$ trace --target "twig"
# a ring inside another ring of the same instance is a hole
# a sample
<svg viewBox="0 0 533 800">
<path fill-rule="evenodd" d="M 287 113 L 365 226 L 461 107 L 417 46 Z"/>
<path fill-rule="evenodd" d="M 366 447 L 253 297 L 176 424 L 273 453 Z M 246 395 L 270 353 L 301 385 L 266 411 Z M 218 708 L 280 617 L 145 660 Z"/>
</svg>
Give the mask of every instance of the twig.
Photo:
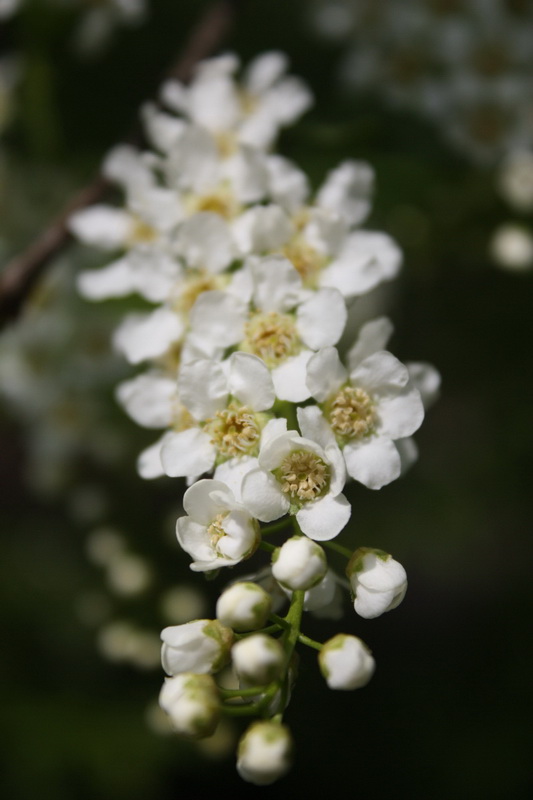
<svg viewBox="0 0 533 800">
<path fill-rule="evenodd" d="M 10 260 L 0 275 L 0 329 L 10 320 L 17 317 L 33 287 L 50 262 L 70 240 L 71 236 L 67 227 L 68 219 L 74 212 L 94 203 L 102 198 L 109 186 L 108 182 L 103 176 L 99 175 L 71 199 L 67 205 L 49 224 L 44 232 L 21 253 Z M 168 71 L 166 77 L 171 77 L 186 82 L 190 80 L 196 64 L 213 53 L 227 35 L 233 24 L 240 0 L 216 0 L 208 8 L 192 31 L 184 50 L 174 65 Z"/>
</svg>

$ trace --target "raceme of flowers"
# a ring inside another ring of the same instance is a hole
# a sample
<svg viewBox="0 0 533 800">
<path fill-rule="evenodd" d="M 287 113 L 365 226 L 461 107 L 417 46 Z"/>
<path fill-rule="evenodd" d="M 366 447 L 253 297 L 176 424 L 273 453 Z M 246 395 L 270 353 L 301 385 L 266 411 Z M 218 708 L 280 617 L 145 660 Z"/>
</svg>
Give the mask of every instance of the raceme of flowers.
<svg viewBox="0 0 533 800">
<path fill-rule="evenodd" d="M 137 423 L 163 432 L 138 458 L 138 472 L 147 479 L 165 475 L 188 479 L 176 535 L 195 572 L 213 573 L 252 558 L 258 549 L 268 553 L 272 564 L 228 586 L 219 597 L 215 619 L 202 619 L 164 628 L 162 659 L 167 676 L 159 700 L 177 732 L 193 738 L 212 735 L 222 715 L 259 717 L 240 740 L 236 766 L 244 780 L 268 785 L 289 769 L 292 741 L 282 720 L 295 677 L 295 647 L 300 642 L 319 651 L 319 667 L 331 689 L 349 690 L 367 684 L 375 663 L 366 645 L 354 635 L 341 634 L 322 645 L 300 631 L 303 610 L 339 619 L 344 589 L 351 591 L 357 614 L 370 619 L 398 606 L 406 591 L 405 570 L 388 554 L 370 547 L 353 552 L 332 541 L 348 524 L 352 510 L 343 488 L 350 479 L 376 490 L 390 483 L 417 457 L 412 437 L 422 422 L 425 405 L 438 393 L 438 373 L 427 364 L 404 365 L 385 349 L 393 327 L 385 317 L 366 323 L 345 357 L 338 348 L 355 299 L 398 275 L 402 254 L 389 235 L 362 228 L 371 206 L 373 171 L 367 164 L 348 160 L 332 170 L 316 193 L 311 192 L 306 175 L 293 163 L 272 151 L 280 128 L 295 122 L 313 101 L 305 83 L 287 74 L 287 58 L 272 51 L 253 60 L 237 83 L 238 58 L 229 54 L 201 63 L 190 86 L 168 81 L 160 92 L 164 110 L 152 104 L 142 109 L 150 151 L 118 146 L 106 159 L 103 172 L 124 190 L 124 206 L 97 205 L 74 214 L 69 225 L 79 240 L 111 253 L 108 265 L 79 275 L 80 292 L 93 301 L 139 294 L 149 308 L 125 316 L 114 335 L 114 347 L 142 371 L 117 387 L 117 400 Z M 347 558 L 346 578 L 340 578 L 328 564 L 327 548 Z M 232 688 L 217 674 L 232 664 Z M 278 546 L 268 540 L 273 534 L 284 539 Z M 288 603 L 286 616 L 277 614 Z"/>
</svg>

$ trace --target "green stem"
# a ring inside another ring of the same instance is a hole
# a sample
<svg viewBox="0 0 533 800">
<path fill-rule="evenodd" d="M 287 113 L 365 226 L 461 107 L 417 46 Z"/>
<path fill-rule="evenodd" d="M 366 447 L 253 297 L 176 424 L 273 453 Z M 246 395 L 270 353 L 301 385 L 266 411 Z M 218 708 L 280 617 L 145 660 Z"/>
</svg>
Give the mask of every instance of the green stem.
<svg viewBox="0 0 533 800">
<path fill-rule="evenodd" d="M 290 623 L 286 619 L 279 616 L 275 614 L 270 614 L 269 619 L 273 621 L 279 627 L 285 630 L 290 629 Z"/>
<path fill-rule="evenodd" d="M 244 633 L 235 633 L 234 635 L 236 640 L 240 640 L 259 633 L 266 634 L 270 634 L 279 632 L 281 626 L 276 621 L 276 623 L 264 628 L 251 631 Z M 284 624 L 286 623 L 282 620 Z"/>
<path fill-rule="evenodd" d="M 282 530 L 290 524 L 290 518 L 286 517 L 279 522 L 274 523 L 270 525 L 265 526 L 260 529 L 261 536 L 269 535 L 278 531 Z"/>
<path fill-rule="evenodd" d="M 253 697 L 262 694 L 265 690 L 265 686 L 261 686 L 257 687 L 253 687 L 244 689 L 225 689 L 221 687 L 218 687 L 218 691 L 223 698 L 226 699 L 237 697 Z"/>
<path fill-rule="evenodd" d="M 300 634 L 300 627 L 303 609 L 305 593 L 302 589 L 293 592 L 290 608 L 285 618 L 290 627 L 284 634 L 286 645 L 286 663 L 289 664 L 291 658 Z"/>
<path fill-rule="evenodd" d="M 262 541 L 261 541 L 259 545 L 259 548 L 268 552 L 274 552 L 277 548 L 277 547 L 269 543 Z"/>
<path fill-rule="evenodd" d="M 298 639 L 299 642 L 317 650 L 321 651 L 323 645 L 320 643 L 303 634 L 300 633 Z"/>
<path fill-rule="evenodd" d="M 354 553 L 347 548 L 341 545 L 334 542 L 328 541 L 319 542 L 322 546 L 335 551 L 346 557 L 349 561 L 353 554 Z"/>
</svg>

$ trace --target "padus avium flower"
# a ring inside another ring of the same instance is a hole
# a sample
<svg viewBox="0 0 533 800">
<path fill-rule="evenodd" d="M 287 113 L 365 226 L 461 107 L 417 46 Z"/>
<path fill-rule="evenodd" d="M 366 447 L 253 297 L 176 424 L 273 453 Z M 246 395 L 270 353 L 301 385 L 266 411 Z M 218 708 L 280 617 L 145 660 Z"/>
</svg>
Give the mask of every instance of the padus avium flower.
<svg viewBox="0 0 533 800">
<path fill-rule="evenodd" d="M 319 583 L 327 572 L 327 560 L 323 549 L 315 542 L 305 536 L 296 536 L 290 538 L 279 548 L 273 553 L 272 568 L 272 573 L 276 580 L 284 587 L 291 590 L 307 590 Z"/>
<path fill-rule="evenodd" d="M 216 684 L 210 675 L 187 672 L 165 679 L 159 698 L 160 707 L 169 715 L 174 730 L 182 735 L 194 738 L 203 738 L 213 734 L 219 721 L 220 713 L 220 708 Z"/>
<path fill-rule="evenodd" d="M 373 675 L 375 668 L 375 662 L 370 652 L 364 643 L 357 637 L 345 634 L 338 634 L 324 644 L 318 656 L 320 669 L 330 689 L 351 690 L 365 686 Z"/>
<path fill-rule="evenodd" d="M 259 584 L 248 581 L 235 583 L 227 588 L 218 598 L 216 608 L 217 619 L 224 625 L 240 632 L 254 630 L 264 627 L 272 608 L 272 598 Z"/>
<path fill-rule="evenodd" d="M 162 646 L 162 661 L 163 669 L 170 675 L 175 675 L 186 672 L 205 673 L 218 672 L 228 661 L 234 637 L 232 630 L 224 626 L 217 620 L 202 619 L 193 621 L 180 625 L 167 627 L 161 632 Z"/>
<path fill-rule="evenodd" d="M 284 775 L 290 769 L 292 749 L 292 738 L 287 727 L 278 722 L 270 721 L 258 721 L 251 725 L 240 740 L 237 753 L 237 771 L 243 779 L 256 785 L 269 785 Z"/>
<path fill-rule="evenodd" d="M 403 566 L 384 551 L 368 548 L 359 548 L 352 556 L 347 566 L 346 571 L 354 596 L 354 610 L 361 616 L 365 618 L 373 618 L 397 607 L 404 598 L 407 588 L 407 577 Z"/>
</svg>

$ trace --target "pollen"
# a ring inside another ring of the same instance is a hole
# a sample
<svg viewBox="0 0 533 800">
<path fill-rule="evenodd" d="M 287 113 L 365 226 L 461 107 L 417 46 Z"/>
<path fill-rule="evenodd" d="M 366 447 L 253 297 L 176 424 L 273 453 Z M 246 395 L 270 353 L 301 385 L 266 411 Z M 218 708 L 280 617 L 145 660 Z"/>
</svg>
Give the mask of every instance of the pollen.
<svg viewBox="0 0 533 800">
<path fill-rule="evenodd" d="M 281 484 L 282 491 L 290 496 L 291 501 L 309 501 L 317 498 L 327 491 L 330 479 L 330 470 L 327 464 L 314 452 L 303 450 L 296 450 L 287 455 L 275 473 Z"/>
<path fill-rule="evenodd" d="M 288 358 L 299 353 L 302 345 L 296 329 L 294 316 L 272 311 L 263 313 L 256 313 L 245 325 L 245 339 L 240 348 L 261 358 L 269 368 L 276 368 Z"/>
<path fill-rule="evenodd" d="M 227 282 L 227 276 L 215 275 L 207 273 L 199 273 L 188 277 L 178 288 L 173 306 L 176 311 L 184 313 L 190 312 L 198 297 L 203 293 L 207 291 L 223 289 Z"/>
<path fill-rule="evenodd" d="M 261 431 L 255 415 L 248 407 L 230 407 L 216 412 L 215 416 L 206 421 L 204 429 L 211 437 L 211 442 L 215 447 L 219 455 L 228 458 L 250 455 L 257 455 Z"/>
<path fill-rule="evenodd" d="M 142 244 L 148 244 L 154 242 L 157 238 L 158 234 L 155 228 L 141 219 L 137 217 L 134 222 L 132 230 L 129 238 L 131 246 Z"/>
<path fill-rule="evenodd" d="M 223 527 L 223 521 L 229 512 L 224 512 L 216 515 L 207 529 L 207 533 L 210 538 L 212 546 L 215 548 L 220 539 L 226 535 L 226 533 Z"/>
<path fill-rule="evenodd" d="M 327 402 L 324 410 L 333 431 L 338 439 L 345 443 L 349 440 L 366 436 L 372 433 L 376 422 L 376 415 L 373 400 L 363 389 L 347 385 L 343 388 Z"/>
<path fill-rule="evenodd" d="M 306 288 L 315 288 L 319 274 L 326 264 L 326 259 L 306 242 L 296 237 L 284 247 L 282 253 L 291 262 L 302 278 L 303 283 Z"/>
<path fill-rule="evenodd" d="M 228 185 L 222 184 L 206 195 L 194 194 L 189 194 L 185 199 L 185 204 L 187 209 L 191 215 L 196 213 L 205 212 L 209 212 L 217 214 L 225 219 L 231 219 L 235 217 L 242 211 L 242 207 Z"/>
</svg>

